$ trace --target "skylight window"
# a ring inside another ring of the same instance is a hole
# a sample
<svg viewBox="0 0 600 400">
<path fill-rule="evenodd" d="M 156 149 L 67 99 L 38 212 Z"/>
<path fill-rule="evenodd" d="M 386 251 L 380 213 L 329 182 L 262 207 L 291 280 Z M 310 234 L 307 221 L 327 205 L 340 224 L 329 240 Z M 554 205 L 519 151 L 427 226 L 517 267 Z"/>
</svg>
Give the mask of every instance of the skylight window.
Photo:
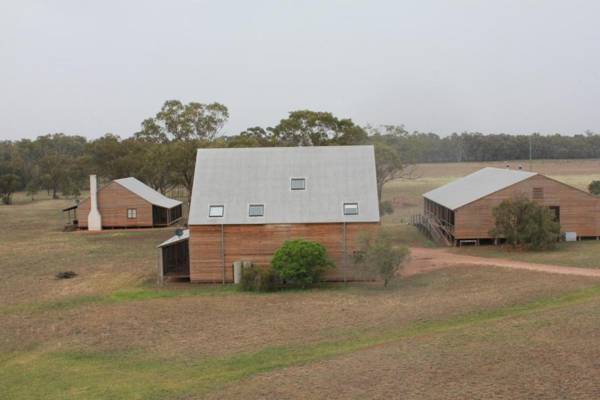
<svg viewBox="0 0 600 400">
<path fill-rule="evenodd" d="M 224 206 L 222 205 L 212 205 L 210 206 L 209 207 L 209 217 L 223 217 L 224 213 Z"/>
<path fill-rule="evenodd" d="M 305 190 L 306 188 L 306 182 L 305 178 L 291 178 L 291 190 Z"/>
<path fill-rule="evenodd" d="M 249 217 L 260 217 L 264 216 L 264 204 L 253 204 L 249 205 Z"/>
<path fill-rule="evenodd" d="M 343 207 L 344 215 L 358 215 L 359 213 L 358 203 L 344 203 Z"/>
</svg>

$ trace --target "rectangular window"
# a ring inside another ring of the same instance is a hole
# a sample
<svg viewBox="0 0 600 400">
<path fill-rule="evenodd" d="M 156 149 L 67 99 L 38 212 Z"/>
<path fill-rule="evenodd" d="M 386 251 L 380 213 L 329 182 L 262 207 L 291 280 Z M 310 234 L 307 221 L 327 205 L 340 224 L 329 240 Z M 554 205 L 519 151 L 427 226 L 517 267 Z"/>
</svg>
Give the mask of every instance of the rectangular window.
<svg viewBox="0 0 600 400">
<path fill-rule="evenodd" d="M 136 219 L 137 217 L 137 209 L 127 209 L 127 218 L 130 219 Z"/>
<path fill-rule="evenodd" d="M 305 182 L 305 178 L 291 178 L 291 190 L 305 190 L 306 187 Z"/>
<path fill-rule="evenodd" d="M 534 187 L 533 189 L 533 193 L 532 193 L 534 201 L 535 200 L 542 200 L 544 197 L 544 192 L 543 188 L 539 187 Z"/>
<path fill-rule="evenodd" d="M 357 215 L 359 214 L 358 203 L 344 203 L 343 209 L 344 213 L 344 215 Z"/>
<path fill-rule="evenodd" d="M 259 217 L 264 216 L 264 205 L 262 204 L 253 204 L 249 205 L 249 216 L 252 217 Z"/>
<path fill-rule="evenodd" d="M 224 206 L 222 205 L 212 205 L 210 206 L 209 207 L 209 217 L 223 217 L 224 213 Z"/>
</svg>

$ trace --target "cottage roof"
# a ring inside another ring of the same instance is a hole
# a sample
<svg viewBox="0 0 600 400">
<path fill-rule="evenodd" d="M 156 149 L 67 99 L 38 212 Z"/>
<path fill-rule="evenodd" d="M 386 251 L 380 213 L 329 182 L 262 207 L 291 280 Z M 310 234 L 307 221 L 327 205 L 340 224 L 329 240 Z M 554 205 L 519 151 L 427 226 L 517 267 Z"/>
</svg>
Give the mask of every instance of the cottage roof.
<svg viewBox="0 0 600 400">
<path fill-rule="evenodd" d="M 172 208 L 181 204 L 181 202 L 167 197 L 133 177 L 127 177 L 129 178 L 116 179 L 115 182 L 152 204 L 164 208 Z"/>
</svg>

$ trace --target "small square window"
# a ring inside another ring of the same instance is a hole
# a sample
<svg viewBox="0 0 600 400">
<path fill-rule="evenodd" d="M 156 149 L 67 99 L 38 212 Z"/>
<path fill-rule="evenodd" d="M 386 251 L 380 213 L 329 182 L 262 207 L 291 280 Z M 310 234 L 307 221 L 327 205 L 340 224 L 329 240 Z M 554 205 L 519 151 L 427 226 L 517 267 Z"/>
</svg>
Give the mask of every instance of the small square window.
<svg viewBox="0 0 600 400">
<path fill-rule="evenodd" d="M 136 219 L 137 217 L 137 209 L 127 209 L 127 218 L 130 219 Z"/>
<path fill-rule="evenodd" d="M 291 178 L 291 190 L 305 190 L 306 187 L 305 178 Z"/>
<path fill-rule="evenodd" d="M 359 214 L 358 203 L 344 203 L 343 209 L 344 213 L 344 215 L 357 215 Z"/>
<path fill-rule="evenodd" d="M 544 198 L 544 191 L 543 187 L 534 187 L 533 190 L 533 199 L 536 200 L 540 200 Z"/>
<path fill-rule="evenodd" d="M 264 216 L 264 205 L 262 204 L 253 204 L 249 205 L 249 216 L 252 217 L 259 217 Z"/>
<path fill-rule="evenodd" d="M 222 205 L 212 205 L 210 206 L 209 207 L 209 217 L 223 217 L 224 213 L 224 206 Z"/>
</svg>

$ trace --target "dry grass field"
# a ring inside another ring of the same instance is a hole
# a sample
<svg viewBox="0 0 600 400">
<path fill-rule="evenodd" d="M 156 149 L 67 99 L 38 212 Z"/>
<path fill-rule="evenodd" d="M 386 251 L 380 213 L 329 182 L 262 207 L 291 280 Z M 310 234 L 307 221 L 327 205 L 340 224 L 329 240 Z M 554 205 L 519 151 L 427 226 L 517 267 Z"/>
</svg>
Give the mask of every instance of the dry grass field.
<svg viewBox="0 0 600 400">
<path fill-rule="evenodd" d="M 159 288 L 155 287 L 155 245 L 172 234 L 173 229 L 63 233 L 61 209 L 69 201 L 44 199 L 31 203 L 20 194 L 14 206 L 0 206 L 0 272 L 0 399 L 243 399 L 384 398 L 425 399 L 588 399 L 600 397 L 600 281 L 596 279 L 495 268 L 459 268 L 445 269 L 404 278 L 385 291 L 380 284 L 328 285 L 306 291 L 288 291 L 265 294 L 240 293 L 231 286 L 172 284 Z M 441 171 L 459 175 L 473 166 L 423 166 L 423 176 L 415 181 L 391 182 L 385 197 L 417 202 L 423 189 L 452 178 Z M 413 230 L 398 223 L 406 209 L 387 218 L 385 224 L 401 242 L 416 245 L 432 245 Z M 590 170 L 566 175 L 582 182 L 593 174 L 594 163 L 589 162 Z M 55 273 L 73 269 L 79 276 L 68 280 L 55 280 Z"/>
</svg>

